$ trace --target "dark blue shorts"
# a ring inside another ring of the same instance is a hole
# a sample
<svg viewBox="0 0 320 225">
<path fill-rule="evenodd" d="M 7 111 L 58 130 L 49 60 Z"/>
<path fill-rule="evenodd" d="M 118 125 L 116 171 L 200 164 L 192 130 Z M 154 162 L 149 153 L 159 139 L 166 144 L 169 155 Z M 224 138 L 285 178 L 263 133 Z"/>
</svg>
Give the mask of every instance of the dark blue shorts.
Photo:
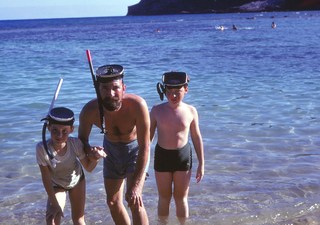
<svg viewBox="0 0 320 225">
<path fill-rule="evenodd" d="M 114 143 L 110 142 L 104 137 L 104 150 L 107 155 L 103 162 L 103 174 L 104 178 L 117 179 L 123 179 L 127 177 L 127 174 L 133 173 L 135 171 L 139 148 L 137 140 L 135 140 L 129 143 Z M 145 171 L 147 172 L 148 168 L 147 164 Z"/>
<path fill-rule="evenodd" d="M 160 172 L 167 172 L 182 171 L 186 171 L 191 170 L 192 166 L 192 150 L 191 146 L 188 142 L 185 146 L 179 149 L 173 150 L 167 150 L 161 147 L 157 144 L 155 148 L 154 165 L 154 167 L 155 171 Z"/>
</svg>

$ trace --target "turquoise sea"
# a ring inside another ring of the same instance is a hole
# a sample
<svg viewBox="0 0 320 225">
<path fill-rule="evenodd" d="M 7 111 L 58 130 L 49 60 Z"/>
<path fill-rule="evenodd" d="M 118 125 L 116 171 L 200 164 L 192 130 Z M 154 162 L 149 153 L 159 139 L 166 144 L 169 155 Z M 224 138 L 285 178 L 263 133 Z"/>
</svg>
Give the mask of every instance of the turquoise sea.
<svg viewBox="0 0 320 225">
<path fill-rule="evenodd" d="M 251 13 L 155 16 L 88 18 L 8 21 L 0 21 L 0 86 L 0 223 L 5 225 L 32 224 L 44 224 L 46 195 L 35 158 L 35 144 L 41 140 L 42 118 L 46 115 L 59 79 L 65 79 L 55 106 L 67 106 L 74 110 L 77 118 L 83 105 L 95 96 L 85 50 L 90 48 L 94 67 L 114 63 L 123 65 L 125 69 L 125 80 L 128 92 L 139 94 L 146 99 L 149 107 L 160 102 L 156 89 L 156 83 L 160 81 L 162 73 L 173 70 L 186 72 L 191 76 L 190 89 L 184 100 L 198 109 L 205 150 L 205 178 L 198 185 L 192 176 L 189 201 L 190 215 L 187 225 L 320 225 L 320 52 L 320 11 L 301 12 Z M 92 173 L 86 173 L 87 187 L 86 224 L 113 224 L 105 199 L 102 174 L 102 161 Z M 151 225 L 157 224 L 157 193 L 153 168 L 153 160 L 151 160 L 148 179 L 145 184 L 144 198 Z M 103 136 L 94 128 L 90 143 L 100 145 Z M 64 224 L 71 224 L 69 202 L 65 211 Z M 178 224 L 175 218 L 175 208 L 173 203 L 168 224 Z M 273 20 L 277 25 L 276 29 L 270 28 Z M 231 30 L 233 24 L 237 26 L 238 30 Z M 198 163 L 195 157 L 193 170 Z M 222 32 L 219 26 L 226 27 Z"/>
</svg>

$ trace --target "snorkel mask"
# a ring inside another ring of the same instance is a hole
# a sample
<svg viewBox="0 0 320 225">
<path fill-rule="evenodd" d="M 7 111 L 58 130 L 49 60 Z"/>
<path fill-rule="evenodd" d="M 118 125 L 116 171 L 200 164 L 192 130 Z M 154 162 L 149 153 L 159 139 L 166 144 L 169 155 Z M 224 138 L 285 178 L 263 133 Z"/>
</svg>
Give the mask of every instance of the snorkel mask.
<svg viewBox="0 0 320 225">
<path fill-rule="evenodd" d="M 163 100 L 166 89 L 167 88 L 173 88 L 178 87 L 176 88 L 186 85 L 188 85 L 189 80 L 190 80 L 188 75 L 184 72 L 167 72 L 163 74 L 162 79 L 162 85 L 159 81 L 157 84 L 157 91 L 160 97 L 161 101 Z"/>
<path fill-rule="evenodd" d="M 97 82 L 102 83 L 106 83 L 111 81 L 117 79 L 123 78 L 124 74 L 124 70 L 122 66 L 120 65 L 112 64 L 114 65 L 106 65 L 99 67 L 96 71 L 96 78 Z"/>
<path fill-rule="evenodd" d="M 74 122 L 74 115 L 73 111 L 67 108 L 63 107 L 57 107 L 52 109 L 51 109 L 49 113 L 46 118 L 44 118 L 40 121 L 46 120 L 50 124 L 68 125 L 72 126 Z"/>
<path fill-rule="evenodd" d="M 55 168 L 58 161 L 54 158 L 52 151 L 48 148 L 46 138 L 46 130 L 47 124 L 56 124 L 69 126 L 73 126 L 74 120 L 74 115 L 73 111 L 67 108 L 63 107 L 57 107 L 51 109 L 46 117 L 41 120 L 41 121 L 45 121 L 44 126 L 42 132 L 42 140 L 44 148 L 48 155 L 53 167 Z"/>
</svg>

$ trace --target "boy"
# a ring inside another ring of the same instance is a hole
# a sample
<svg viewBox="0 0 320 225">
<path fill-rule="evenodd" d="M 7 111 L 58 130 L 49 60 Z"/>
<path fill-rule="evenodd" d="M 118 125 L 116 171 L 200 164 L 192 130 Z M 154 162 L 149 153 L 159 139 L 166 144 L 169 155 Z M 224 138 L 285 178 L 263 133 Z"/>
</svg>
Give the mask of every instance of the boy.
<svg viewBox="0 0 320 225">
<path fill-rule="evenodd" d="M 176 206 L 176 214 L 182 224 L 189 215 L 188 200 L 189 185 L 190 181 L 192 164 L 192 150 L 188 138 L 190 133 L 191 137 L 197 156 L 199 163 L 196 174 L 196 181 L 200 182 L 204 174 L 204 155 L 202 139 L 198 122 L 198 114 L 196 108 L 183 102 L 183 98 L 188 91 L 188 86 L 189 78 L 187 74 L 183 72 L 168 72 L 163 74 L 163 84 L 157 83 L 157 89 L 162 101 L 164 93 L 167 98 L 167 102 L 155 106 L 151 109 L 150 118 L 151 119 L 150 136 L 152 141 L 156 128 L 158 136 L 157 144 L 155 148 L 154 165 L 155 173 L 159 196 L 158 205 L 158 215 L 160 219 L 166 219 L 169 214 L 169 205 L 173 194 Z"/>
</svg>

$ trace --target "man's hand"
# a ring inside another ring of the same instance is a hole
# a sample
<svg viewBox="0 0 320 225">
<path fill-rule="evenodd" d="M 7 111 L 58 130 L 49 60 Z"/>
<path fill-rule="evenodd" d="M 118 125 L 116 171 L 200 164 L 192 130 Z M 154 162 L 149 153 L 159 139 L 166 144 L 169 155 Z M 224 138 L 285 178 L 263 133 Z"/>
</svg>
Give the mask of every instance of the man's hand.
<svg viewBox="0 0 320 225">
<path fill-rule="evenodd" d="M 129 189 L 125 195 L 125 199 L 128 203 L 128 207 L 136 207 L 138 208 L 143 207 L 143 203 L 141 194 L 141 190 L 137 187 L 130 190 Z"/>
</svg>

